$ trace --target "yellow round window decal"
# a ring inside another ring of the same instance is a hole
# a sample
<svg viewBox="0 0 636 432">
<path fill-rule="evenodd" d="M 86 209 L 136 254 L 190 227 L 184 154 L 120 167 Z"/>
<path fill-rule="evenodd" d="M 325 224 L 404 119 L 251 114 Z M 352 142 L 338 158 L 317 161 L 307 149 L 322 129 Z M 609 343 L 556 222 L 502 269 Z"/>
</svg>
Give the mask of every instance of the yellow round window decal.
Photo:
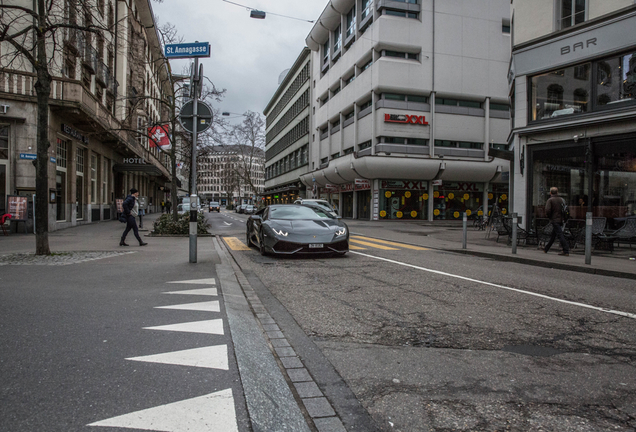
<svg viewBox="0 0 636 432">
<path fill-rule="evenodd" d="M 439 196 L 439 191 L 435 191 L 433 195 L 435 197 L 433 198 L 438 198 Z"/>
<path fill-rule="evenodd" d="M 467 216 L 470 216 L 472 213 L 473 212 L 469 209 L 467 210 L 466 211 Z"/>
<path fill-rule="evenodd" d="M 415 218 L 417 216 L 417 212 L 416 211 L 412 211 L 410 214 L 412 218 Z"/>
<path fill-rule="evenodd" d="M 406 198 L 410 198 L 411 197 L 411 193 L 410 191 L 406 191 L 404 195 Z"/>
<path fill-rule="evenodd" d="M 470 196 L 467 192 L 466 194 L 464 194 L 463 198 L 465 199 L 463 200 L 467 200 L 471 197 Z"/>
<path fill-rule="evenodd" d="M 488 199 L 493 199 L 493 194 L 491 193 L 488 194 Z"/>
<path fill-rule="evenodd" d="M 452 200 L 453 198 L 454 200 L 455 195 L 454 197 L 454 192 L 453 194 L 452 192 L 448 194 L 448 198 Z"/>
<path fill-rule="evenodd" d="M 392 197 L 391 196 L 391 192 L 390 191 L 386 191 L 385 193 L 385 197 L 388 198 Z"/>
<path fill-rule="evenodd" d="M 424 200 L 428 200 L 429 199 L 429 195 L 426 193 L 422 195 L 422 199 Z"/>
<path fill-rule="evenodd" d="M 400 211 L 399 210 L 396 214 L 397 218 L 401 218 L 403 217 L 403 213 Z"/>
<path fill-rule="evenodd" d="M 508 211 L 504 208 L 503 210 L 502 208 L 502 214 L 504 214 L 504 216 L 507 212 Z"/>
<path fill-rule="evenodd" d="M 434 215 L 437 216 L 439 216 L 440 212 L 440 211 L 439 209 L 435 209 L 434 211 Z"/>
<path fill-rule="evenodd" d="M 381 210 L 383 211 L 380 211 L 380 216 L 382 217 L 386 217 L 387 213 L 385 210 Z"/>
<path fill-rule="evenodd" d="M 505 201 L 506 199 L 507 201 L 507 196 L 506 194 L 502 194 L 501 197 L 501 199 Z"/>
<path fill-rule="evenodd" d="M 483 211 L 481 210 L 479 211 L 478 212 L 478 216 L 483 216 Z"/>
<path fill-rule="evenodd" d="M 457 218 L 459 217 L 460 213 L 457 211 L 456 210 L 453 214 L 454 217 Z"/>
</svg>

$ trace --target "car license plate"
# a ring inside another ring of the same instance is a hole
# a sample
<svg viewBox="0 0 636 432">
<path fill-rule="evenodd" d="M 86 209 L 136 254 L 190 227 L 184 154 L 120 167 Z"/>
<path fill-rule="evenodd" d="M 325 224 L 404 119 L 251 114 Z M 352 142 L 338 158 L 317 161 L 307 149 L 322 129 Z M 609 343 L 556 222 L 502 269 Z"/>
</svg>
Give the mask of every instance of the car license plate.
<svg viewBox="0 0 636 432">
<path fill-rule="evenodd" d="M 323 248 L 324 246 L 324 244 L 309 244 L 309 248 Z"/>
</svg>

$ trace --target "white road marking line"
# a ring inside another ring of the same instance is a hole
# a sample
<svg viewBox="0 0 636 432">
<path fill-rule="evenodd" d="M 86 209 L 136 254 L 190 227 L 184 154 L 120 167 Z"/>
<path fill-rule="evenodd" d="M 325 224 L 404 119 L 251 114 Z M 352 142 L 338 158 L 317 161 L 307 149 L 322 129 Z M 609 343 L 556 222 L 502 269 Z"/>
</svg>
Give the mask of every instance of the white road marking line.
<svg viewBox="0 0 636 432">
<path fill-rule="evenodd" d="M 231 224 L 233 223 L 229 223 L 225 221 L 224 220 L 224 224 L 228 225 L 229 226 L 233 225 Z"/>
<path fill-rule="evenodd" d="M 185 332 L 200 333 L 222 335 L 224 334 L 223 323 L 223 319 L 214 319 L 212 320 L 208 320 L 175 324 L 149 327 L 144 327 L 144 329 L 153 330 Z"/>
<path fill-rule="evenodd" d="M 578 302 L 570 301 L 549 296 L 528 291 L 497 284 L 448 273 L 436 270 L 430 269 L 389 259 L 379 257 L 359 252 L 351 251 L 349 252 L 351 253 L 400 265 L 428 272 L 442 275 L 490 286 L 516 292 L 526 294 L 537 297 L 562 303 L 581 307 L 634 319 L 636 319 L 636 314 L 620 311 L 594 306 Z"/>
<path fill-rule="evenodd" d="M 195 295 L 201 295 L 218 296 L 218 293 L 216 288 L 204 288 L 202 289 L 198 289 L 178 291 L 165 292 L 162 294 L 174 294 Z"/>
<path fill-rule="evenodd" d="M 227 349 L 226 345 L 213 346 L 170 352 L 138 357 L 126 358 L 126 360 L 177 365 L 198 367 L 225 370 L 229 370 Z"/>
<path fill-rule="evenodd" d="M 187 310 L 201 311 L 216 312 L 220 312 L 219 301 L 210 301 L 206 302 L 201 302 L 185 304 L 175 305 L 156 307 L 154 308 L 164 309 Z"/>
<path fill-rule="evenodd" d="M 166 282 L 166 283 L 183 284 L 200 284 L 211 285 L 215 285 L 215 278 L 208 278 L 206 279 L 190 280 Z"/>
<path fill-rule="evenodd" d="M 238 432 L 234 402 L 231 388 L 221 391 L 194 398 L 163 405 L 131 413 L 92 423 L 86 426 L 94 426 L 113 427 L 171 432 L 187 431 L 194 432 L 208 432 L 214 430 L 219 431 Z"/>
</svg>

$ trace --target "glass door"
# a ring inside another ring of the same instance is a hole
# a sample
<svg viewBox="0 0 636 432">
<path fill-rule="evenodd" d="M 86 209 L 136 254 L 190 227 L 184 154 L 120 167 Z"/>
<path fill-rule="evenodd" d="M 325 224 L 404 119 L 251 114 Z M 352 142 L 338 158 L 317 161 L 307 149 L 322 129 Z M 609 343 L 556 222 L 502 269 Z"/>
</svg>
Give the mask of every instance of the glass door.
<svg viewBox="0 0 636 432">
<path fill-rule="evenodd" d="M 0 163 L 0 216 L 7 213 L 6 203 L 7 185 L 7 166 Z"/>
<path fill-rule="evenodd" d="M 77 219 L 80 220 L 84 218 L 83 210 L 84 206 L 83 207 L 84 185 L 84 179 L 83 175 L 77 175 L 76 180 L 76 205 Z"/>
</svg>

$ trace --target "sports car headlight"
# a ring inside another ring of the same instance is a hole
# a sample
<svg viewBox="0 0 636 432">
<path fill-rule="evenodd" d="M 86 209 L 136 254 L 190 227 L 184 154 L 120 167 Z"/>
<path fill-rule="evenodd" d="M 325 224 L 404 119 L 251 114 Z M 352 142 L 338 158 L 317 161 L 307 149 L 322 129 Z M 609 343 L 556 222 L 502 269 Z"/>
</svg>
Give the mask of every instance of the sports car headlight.
<svg viewBox="0 0 636 432">
<path fill-rule="evenodd" d="M 273 228 L 272 229 L 276 235 L 277 235 L 281 236 L 286 237 L 288 234 L 289 233 L 282 230 L 280 230 L 280 231 Z"/>
<path fill-rule="evenodd" d="M 337 235 L 335 236 L 340 236 L 345 235 L 347 231 L 346 232 L 346 228 L 341 228 L 337 230 L 335 234 Z"/>
</svg>

